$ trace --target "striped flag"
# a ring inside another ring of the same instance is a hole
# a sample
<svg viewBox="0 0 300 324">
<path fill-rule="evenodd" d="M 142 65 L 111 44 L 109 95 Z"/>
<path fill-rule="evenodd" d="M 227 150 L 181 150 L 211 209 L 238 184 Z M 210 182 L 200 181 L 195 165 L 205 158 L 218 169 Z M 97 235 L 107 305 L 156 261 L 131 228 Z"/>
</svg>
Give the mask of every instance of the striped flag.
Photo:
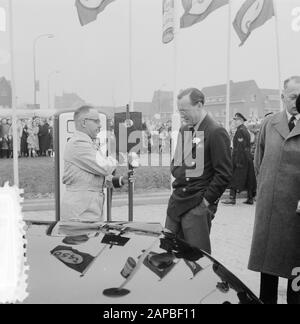
<svg viewBox="0 0 300 324">
<path fill-rule="evenodd" d="M 234 21 L 233 25 L 241 41 L 240 47 L 242 46 L 248 38 L 252 31 L 260 27 L 266 23 L 270 19 L 275 15 L 273 3 L 273 0 L 246 0 L 238 12 Z"/>
<path fill-rule="evenodd" d="M 221 7 L 226 5 L 229 4 L 229 0 L 182 0 L 182 4 L 184 8 L 185 12 L 181 18 L 181 28 L 186 28 L 191 26 L 202 21 L 203 20 L 210 14 L 214 11 Z"/>
<path fill-rule="evenodd" d="M 106 7 L 107 5 L 116 0 L 76 0 L 76 5 L 80 22 L 82 26 L 86 25 L 96 20 L 99 13 L 103 11 Z"/>
<path fill-rule="evenodd" d="M 0 32 L 6 32 L 7 26 L 7 21 L 6 12 L 5 8 L 1 6 L 1 3 L 0 6 Z"/>
<path fill-rule="evenodd" d="M 174 17 L 174 0 L 163 0 L 163 43 L 166 44 L 170 43 L 174 38 L 174 22 L 175 24 Z"/>
</svg>

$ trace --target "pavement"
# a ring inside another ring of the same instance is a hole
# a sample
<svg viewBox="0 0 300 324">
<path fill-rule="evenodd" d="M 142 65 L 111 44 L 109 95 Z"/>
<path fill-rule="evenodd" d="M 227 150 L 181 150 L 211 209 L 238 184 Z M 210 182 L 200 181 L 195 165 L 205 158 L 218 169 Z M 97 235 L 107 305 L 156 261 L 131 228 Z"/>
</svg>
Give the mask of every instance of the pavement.
<svg viewBox="0 0 300 324">
<path fill-rule="evenodd" d="M 243 204 L 244 199 L 238 199 L 236 206 L 225 206 L 220 204 L 218 212 L 214 221 L 211 234 L 212 248 L 212 255 L 237 276 L 257 295 L 259 295 L 259 274 L 248 270 L 247 266 L 250 252 L 254 221 L 255 210 L 255 206 L 249 206 Z M 160 193 L 153 195 L 142 195 L 135 197 L 134 216 L 134 221 L 147 222 L 158 222 L 164 225 L 166 214 L 168 196 L 166 191 L 166 194 Z M 117 197 L 112 210 L 113 221 L 121 221 L 128 220 L 128 209 L 126 197 L 119 197 L 119 203 Z M 55 211 L 53 210 L 39 210 L 23 211 L 25 220 L 55 221 Z M 286 297 L 286 280 L 280 280 L 279 303 L 285 303 Z M 162 203 L 154 203 L 158 201 Z"/>
<path fill-rule="evenodd" d="M 163 204 L 167 204 L 170 197 L 170 191 L 166 190 L 167 191 L 163 191 L 134 194 L 134 202 L 135 206 L 147 205 L 149 204 L 153 205 L 154 204 L 158 205 Z M 32 200 L 25 200 L 23 204 L 23 212 L 46 211 L 51 211 L 55 210 L 55 199 L 34 199 Z M 123 206 L 128 204 L 128 195 L 126 194 L 113 195 L 113 207 L 118 207 Z"/>
</svg>

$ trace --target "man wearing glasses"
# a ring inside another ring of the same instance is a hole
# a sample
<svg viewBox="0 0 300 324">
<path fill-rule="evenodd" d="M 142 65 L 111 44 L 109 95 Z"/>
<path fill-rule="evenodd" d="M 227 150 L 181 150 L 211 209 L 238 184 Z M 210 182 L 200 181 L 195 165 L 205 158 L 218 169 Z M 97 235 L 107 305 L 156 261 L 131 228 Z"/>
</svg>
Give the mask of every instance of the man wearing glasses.
<svg viewBox="0 0 300 324">
<path fill-rule="evenodd" d="M 128 177 L 112 177 L 113 172 L 116 170 L 117 162 L 113 157 L 108 157 L 99 150 L 95 141 L 101 129 L 101 125 L 97 110 L 89 106 L 83 106 L 76 111 L 74 115 L 75 126 L 76 130 L 73 136 L 67 144 L 64 156 L 64 169 L 63 182 L 66 186 L 66 192 L 63 199 L 61 211 L 61 219 L 64 220 L 102 221 L 103 211 L 104 195 L 103 190 L 107 179 L 112 180 L 113 186 L 119 188 L 128 182 Z"/>
</svg>

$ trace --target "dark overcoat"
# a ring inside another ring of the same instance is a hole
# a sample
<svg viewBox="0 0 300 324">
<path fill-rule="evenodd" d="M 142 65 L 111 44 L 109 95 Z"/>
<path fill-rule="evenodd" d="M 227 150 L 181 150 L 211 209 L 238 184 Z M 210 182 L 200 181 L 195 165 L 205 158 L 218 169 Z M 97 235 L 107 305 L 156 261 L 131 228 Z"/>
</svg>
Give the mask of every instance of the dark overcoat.
<svg viewBox="0 0 300 324">
<path fill-rule="evenodd" d="M 49 148 L 49 126 L 47 123 L 42 126 L 39 127 L 39 134 L 38 132 L 39 140 L 39 147 L 41 152 L 44 152 L 48 150 Z"/>
<path fill-rule="evenodd" d="M 252 195 L 255 195 L 256 191 L 256 179 L 254 169 L 253 158 L 251 152 L 251 137 L 248 130 L 245 125 L 238 126 L 238 128 L 234 137 L 233 142 L 232 162 L 233 166 L 233 175 L 231 184 L 231 188 L 239 192 L 246 190 L 252 192 Z"/>
</svg>

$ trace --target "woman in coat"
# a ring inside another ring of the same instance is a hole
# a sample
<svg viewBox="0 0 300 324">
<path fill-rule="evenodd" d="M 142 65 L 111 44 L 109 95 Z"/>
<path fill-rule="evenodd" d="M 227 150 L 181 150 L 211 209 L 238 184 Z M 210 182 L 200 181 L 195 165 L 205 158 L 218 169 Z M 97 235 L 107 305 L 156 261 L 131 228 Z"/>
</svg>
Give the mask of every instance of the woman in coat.
<svg viewBox="0 0 300 324">
<path fill-rule="evenodd" d="M 28 137 L 27 141 L 28 145 L 28 150 L 30 154 L 31 157 L 36 157 L 38 156 L 37 152 L 39 151 L 39 140 L 38 138 L 39 128 L 36 122 L 37 121 L 33 121 L 31 127 L 29 127 L 28 132 Z"/>
<path fill-rule="evenodd" d="M 43 121 L 40 122 L 38 137 L 39 135 L 39 141 L 40 155 L 42 156 L 46 156 L 46 154 L 49 148 L 49 125 Z"/>
<path fill-rule="evenodd" d="M 27 157 L 29 156 L 28 147 L 27 139 L 28 137 L 28 127 L 26 123 L 22 123 L 22 127 L 21 144 L 21 157 Z"/>
</svg>

